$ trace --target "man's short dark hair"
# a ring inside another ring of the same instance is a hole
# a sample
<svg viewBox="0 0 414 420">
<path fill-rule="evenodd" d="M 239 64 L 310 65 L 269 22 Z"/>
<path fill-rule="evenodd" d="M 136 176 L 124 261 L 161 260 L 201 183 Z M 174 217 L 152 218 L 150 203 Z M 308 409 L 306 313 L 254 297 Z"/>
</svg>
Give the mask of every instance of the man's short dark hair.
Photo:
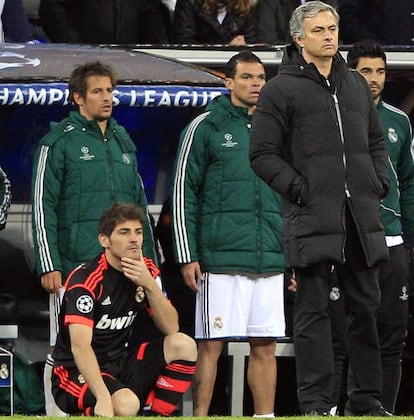
<svg viewBox="0 0 414 420">
<path fill-rule="evenodd" d="M 386 66 L 386 55 L 384 50 L 382 46 L 377 42 L 371 39 L 365 39 L 355 43 L 348 53 L 347 60 L 349 67 L 355 69 L 358 65 L 359 60 L 361 57 L 374 58 L 382 58 Z"/>
<path fill-rule="evenodd" d="M 111 66 L 104 64 L 99 61 L 85 63 L 76 67 L 72 72 L 69 79 L 69 102 L 74 103 L 73 95 L 75 92 L 79 93 L 82 98 L 85 98 L 86 96 L 88 85 L 87 81 L 89 77 L 96 76 L 109 77 L 111 81 L 112 87 L 115 88 L 116 84 L 116 76 L 114 71 Z"/>
<path fill-rule="evenodd" d="M 260 58 L 249 50 L 244 50 L 231 57 L 226 66 L 225 71 L 225 77 L 230 78 L 234 78 L 236 71 L 237 64 L 241 62 L 248 63 L 258 63 L 264 66 Z"/>
<path fill-rule="evenodd" d="M 106 210 L 101 216 L 99 220 L 98 227 L 98 234 L 104 234 L 109 237 L 117 225 L 126 221 L 135 220 L 139 220 L 143 226 L 146 222 L 146 216 L 144 212 L 141 208 L 134 204 L 126 203 L 119 203 L 115 204 Z"/>
</svg>

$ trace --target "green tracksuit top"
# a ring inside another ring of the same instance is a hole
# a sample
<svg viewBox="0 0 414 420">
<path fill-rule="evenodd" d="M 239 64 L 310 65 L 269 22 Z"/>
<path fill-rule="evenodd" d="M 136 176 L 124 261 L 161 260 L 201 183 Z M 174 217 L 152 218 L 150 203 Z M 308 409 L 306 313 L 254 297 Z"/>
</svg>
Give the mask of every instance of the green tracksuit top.
<svg viewBox="0 0 414 420">
<path fill-rule="evenodd" d="M 250 125 L 251 119 L 245 108 L 234 106 L 226 94 L 214 99 L 209 105 L 206 112 L 198 116 L 183 130 L 178 151 L 172 200 L 173 232 L 176 260 L 180 264 L 198 261 L 203 271 L 219 273 L 244 272 L 257 274 L 284 271 L 284 260 L 282 240 L 282 228 L 281 201 L 279 195 L 254 174 L 250 166 L 248 154 L 250 139 Z"/>
<path fill-rule="evenodd" d="M 126 131 L 114 119 L 110 118 L 104 137 L 96 121 L 89 121 L 75 111 L 59 123 L 51 123 L 50 131 L 40 142 L 35 154 L 33 172 L 32 195 L 32 214 L 33 236 L 37 270 L 40 275 L 53 271 L 61 271 L 65 277 L 79 264 L 92 258 L 102 250 L 97 239 L 97 229 L 98 221 L 103 211 L 115 203 L 125 202 L 136 203 L 146 211 L 147 207 L 142 181 L 137 171 L 136 148 Z M 144 255 L 154 259 L 153 239 L 149 223 L 144 226 Z"/>
<path fill-rule="evenodd" d="M 377 106 L 384 129 L 389 159 L 389 170 L 390 186 L 388 194 L 381 202 L 381 218 L 386 236 L 395 236 L 403 234 L 408 234 L 414 239 L 414 171 L 412 129 L 408 116 L 402 111 L 380 100 Z"/>
</svg>

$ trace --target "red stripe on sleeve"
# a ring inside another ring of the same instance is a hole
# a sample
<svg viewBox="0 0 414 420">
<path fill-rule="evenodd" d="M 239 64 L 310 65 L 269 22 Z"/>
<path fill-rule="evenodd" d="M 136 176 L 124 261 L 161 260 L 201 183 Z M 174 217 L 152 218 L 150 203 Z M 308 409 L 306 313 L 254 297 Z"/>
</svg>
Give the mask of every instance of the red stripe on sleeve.
<svg viewBox="0 0 414 420">
<path fill-rule="evenodd" d="M 94 326 L 94 321 L 85 317 L 84 317 L 77 315 L 66 315 L 64 318 L 64 323 L 66 326 L 70 324 L 79 324 L 91 327 L 92 329 Z"/>
</svg>

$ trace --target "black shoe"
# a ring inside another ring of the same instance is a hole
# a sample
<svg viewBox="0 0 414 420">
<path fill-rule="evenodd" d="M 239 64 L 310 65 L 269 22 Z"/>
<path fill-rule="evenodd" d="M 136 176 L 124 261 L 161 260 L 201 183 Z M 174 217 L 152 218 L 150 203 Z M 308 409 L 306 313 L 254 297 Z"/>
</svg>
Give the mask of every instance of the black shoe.
<svg viewBox="0 0 414 420">
<path fill-rule="evenodd" d="M 330 412 L 328 411 L 316 409 L 314 409 L 305 413 L 304 415 L 309 416 L 330 416 Z"/>
<path fill-rule="evenodd" d="M 383 406 L 381 405 L 362 411 L 355 411 L 350 408 L 347 404 L 344 411 L 344 416 L 367 416 L 384 417 L 393 416 L 393 414 L 385 410 Z"/>
</svg>

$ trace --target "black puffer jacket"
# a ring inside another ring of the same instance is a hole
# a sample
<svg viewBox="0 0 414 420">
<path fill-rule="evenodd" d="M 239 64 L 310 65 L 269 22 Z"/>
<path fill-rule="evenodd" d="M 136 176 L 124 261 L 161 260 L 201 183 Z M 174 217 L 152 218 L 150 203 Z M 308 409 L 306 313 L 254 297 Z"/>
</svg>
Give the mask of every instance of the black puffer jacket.
<svg viewBox="0 0 414 420">
<path fill-rule="evenodd" d="M 66 43 L 79 43 L 102 44 L 117 43 L 121 44 L 136 43 L 168 43 L 168 12 L 160 0 L 41 0 L 39 8 L 39 14 L 43 28 L 48 36 L 53 42 Z"/>
<path fill-rule="evenodd" d="M 251 164 L 255 172 L 284 197 L 285 256 L 289 267 L 303 267 L 322 262 L 344 263 L 343 251 L 346 234 L 344 226 L 345 207 L 347 202 L 355 221 L 368 265 L 372 266 L 388 257 L 380 216 L 379 202 L 388 188 L 386 144 L 384 140 L 382 127 L 367 84 L 357 72 L 348 69 L 340 54 L 335 55 L 329 85 L 313 64 L 307 64 L 292 44 L 285 54 L 279 74 L 265 85 L 261 93 L 258 106 L 253 116 L 250 151 Z"/>
<path fill-rule="evenodd" d="M 188 44 L 228 44 L 232 39 L 238 35 L 244 35 L 247 44 L 249 44 L 257 42 L 257 34 L 255 18 L 252 11 L 247 15 L 244 16 L 227 13 L 222 23 L 218 21 L 216 16 L 206 13 L 202 8 L 203 0 L 178 0 L 175 7 L 173 31 L 174 33 L 174 40 L 179 43 Z"/>
</svg>

